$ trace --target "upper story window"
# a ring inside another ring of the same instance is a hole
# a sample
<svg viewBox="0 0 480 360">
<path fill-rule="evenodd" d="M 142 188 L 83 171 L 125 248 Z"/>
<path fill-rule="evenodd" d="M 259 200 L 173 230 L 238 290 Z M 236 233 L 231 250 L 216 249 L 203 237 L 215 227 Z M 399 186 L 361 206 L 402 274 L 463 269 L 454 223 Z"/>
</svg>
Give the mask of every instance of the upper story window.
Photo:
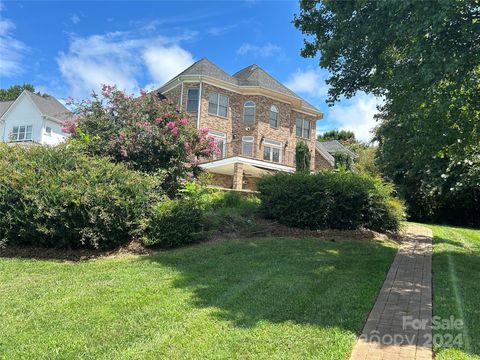
<svg viewBox="0 0 480 360">
<path fill-rule="evenodd" d="M 310 125 L 311 127 L 310 121 L 299 118 L 297 118 L 296 123 L 296 136 L 309 139 L 310 137 Z"/>
<path fill-rule="evenodd" d="M 277 162 L 281 162 L 281 157 L 282 143 L 278 141 L 265 139 L 263 142 L 263 159 L 268 161 Z"/>
<path fill-rule="evenodd" d="M 251 124 L 253 124 L 255 121 L 255 108 L 256 106 L 254 102 L 252 101 L 246 101 L 244 105 L 244 112 L 243 117 L 244 123 Z"/>
<path fill-rule="evenodd" d="M 10 139 L 10 140 L 14 142 L 31 141 L 32 139 L 33 126 L 29 125 L 27 126 L 14 126 L 12 132 Z"/>
<path fill-rule="evenodd" d="M 242 139 L 242 154 L 246 156 L 253 156 L 253 151 L 254 137 L 252 136 L 243 136 Z"/>
<path fill-rule="evenodd" d="M 274 105 L 272 105 L 270 109 L 270 115 L 269 117 L 270 127 L 274 128 L 278 128 L 278 110 L 276 106 Z"/>
<path fill-rule="evenodd" d="M 220 116 L 227 117 L 228 113 L 228 106 L 229 100 L 228 96 L 213 92 L 209 93 L 209 100 L 208 113 Z"/>
<path fill-rule="evenodd" d="M 226 153 L 226 134 L 222 132 L 213 130 L 210 130 L 208 134 L 211 138 L 212 137 L 215 143 L 217 148 L 217 152 L 214 156 L 215 159 L 224 158 Z"/>
<path fill-rule="evenodd" d="M 199 89 L 188 89 L 187 92 L 187 106 L 186 108 L 187 112 L 196 112 L 198 111 L 199 99 Z"/>
</svg>

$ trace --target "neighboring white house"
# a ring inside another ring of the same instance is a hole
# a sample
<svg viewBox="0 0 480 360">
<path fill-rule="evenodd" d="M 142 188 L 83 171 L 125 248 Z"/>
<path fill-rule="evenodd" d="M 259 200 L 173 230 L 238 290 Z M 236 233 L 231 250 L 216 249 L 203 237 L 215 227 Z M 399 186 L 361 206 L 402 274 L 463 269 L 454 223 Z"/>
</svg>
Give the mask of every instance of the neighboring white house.
<svg viewBox="0 0 480 360">
<path fill-rule="evenodd" d="M 39 96 L 25 89 L 15 101 L 0 102 L 0 141 L 11 143 L 36 143 L 46 145 L 55 145 L 65 140 L 68 135 L 62 132 L 62 123 L 73 115 L 59 102 L 54 97 L 48 96 Z"/>
</svg>

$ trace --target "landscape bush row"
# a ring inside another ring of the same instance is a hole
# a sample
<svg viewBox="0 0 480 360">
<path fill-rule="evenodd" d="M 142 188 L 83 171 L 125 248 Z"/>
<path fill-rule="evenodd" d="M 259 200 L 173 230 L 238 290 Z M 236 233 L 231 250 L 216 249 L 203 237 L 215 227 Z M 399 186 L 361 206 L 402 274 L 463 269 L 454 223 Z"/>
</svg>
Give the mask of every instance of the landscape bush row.
<svg viewBox="0 0 480 360">
<path fill-rule="evenodd" d="M 393 190 L 392 186 L 382 181 L 379 177 L 342 170 L 320 172 L 315 174 L 300 172 L 293 174 L 278 173 L 271 176 L 263 177 L 257 184 L 260 193 L 261 205 L 261 210 L 265 217 L 276 220 L 281 223 L 290 226 L 308 229 L 357 229 L 366 228 L 382 232 L 399 230 L 404 211 L 402 203 L 392 196 Z"/>
<path fill-rule="evenodd" d="M 132 170 L 123 164 L 113 163 L 110 158 L 86 155 L 75 146 L 65 145 L 54 147 L 25 147 L 0 144 L 0 240 L 1 244 L 72 248 L 87 247 L 91 248 L 110 249 L 123 245 L 134 239 L 142 240 L 145 245 L 167 247 L 178 246 L 206 239 L 211 235 L 228 229 L 232 225 L 240 228 L 247 224 L 258 206 L 258 198 L 246 197 L 236 193 L 222 192 L 191 182 L 179 183 L 180 192 L 171 199 L 160 185 L 164 177 Z"/>
</svg>

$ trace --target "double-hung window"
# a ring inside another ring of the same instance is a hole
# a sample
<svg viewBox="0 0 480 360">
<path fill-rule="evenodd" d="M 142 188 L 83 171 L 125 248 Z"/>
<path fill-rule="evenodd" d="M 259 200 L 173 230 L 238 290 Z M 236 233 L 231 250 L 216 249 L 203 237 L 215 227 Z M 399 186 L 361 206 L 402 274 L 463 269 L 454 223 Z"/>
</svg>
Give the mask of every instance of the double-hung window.
<svg viewBox="0 0 480 360">
<path fill-rule="evenodd" d="M 210 130 L 208 134 L 214 141 L 216 145 L 217 149 L 216 153 L 214 155 L 214 159 L 220 159 L 225 157 L 226 151 L 226 135 L 225 133 L 213 130 Z"/>
<path fill-rule="evenodd" d="M 310 125 L 311 127 L 310 121 L 299 118 L 297 118 L 296 123 L 296 136 L 309 139 L 310 137 Z"/>
<path fill-rule="evenodd" d="M 265 139 L 263 142 L 263 159 L 268 161 L 277 162 L 281 162 L 281 157 L 282 143 L 278 141 Z"/>
<path fill-rule="evenodd" d="M 246 156 L 253 156 L 253 152 L 254 138 L 253 136 L 243 136 L 242 139 L 242 154 Z"/>
<path fill-rule="evenodd" d="M 196 112 L 198 111 L 199 99 L 199 89 L 193 88 L 187 90 L 187 109 L 186 107 L 187 112 Z"/>
<path fill-rule="evenodd" d="M 31 125 L 25 126 L 15 126 L 13 127 L 10 139 L 14 142 L 18 142 L 31 141 L 32 139 L 33 126 Z"/>
<path fill-rule="evenodd" d="M 253 124 L 255 121 L 255 106 L 256 108 L 255 102 L 251 101 L 247 101 L 244 105 L 244 110 L 243 117 L 244 123 L 249 124 Z"/>
<path fill-rule="evenodd" d="M 225 117 L 227 117 L 228 113 L 228 106 L 229 100 L 228 96 L 213 92 L 212 92 L 210 93 L 209 94 L 209 101 L 208 112 L 211 114 L 220 116 Z"/>
<path fill-rule="evenodd" d="M 272 105 L 270 109 L 270 113 L 269 117 L 270 127 L 273 128 L 278 128 L 278 110 L 276 106 L 274 105 Z"/>
</svg>

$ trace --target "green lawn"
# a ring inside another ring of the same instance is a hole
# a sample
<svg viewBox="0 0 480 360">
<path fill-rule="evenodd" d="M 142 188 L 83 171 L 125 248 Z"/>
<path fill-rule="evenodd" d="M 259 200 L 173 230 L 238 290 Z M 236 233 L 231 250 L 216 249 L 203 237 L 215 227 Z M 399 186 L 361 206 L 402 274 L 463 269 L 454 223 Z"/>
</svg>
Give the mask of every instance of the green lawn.
<svg viewBox="0 0 480 360">
<path fill-rule="evenodd" d="M 480 230 L 441 226 L 428 226 L 433 229 L 434 237 L 433 273 L 434 301 L 433 306 L 434 316 L 441 316 L 444 320 L 452 316 L 464 321 L 463 329 L 457 331 L 445 330 L 437 330 L 433 332 L 438 335 L 453 334 L 456 338 L 459 333 L 463 342 L 463 347 L 447 348 L 438 346 L 434 348 L 437 360 L 480 359 Z M 444 341 L 450 341 L 449 337 L 444 337 Z"/>
<path fill-rule="evenodd" d="M 0 259 L 0 358 L 62 358 L 118 358 L 154 359 L 161 358 L 301 358 L 346 359 L 349 354 L 395 253 L 395 246 L 388 242 L 358 240 L 334 242 L 316 239 L 268 238 L 270 239 L 221 241 L 158 253 L 152 256 L 127 256 L 75 263 L 40 260 Z"/>
</svg>

